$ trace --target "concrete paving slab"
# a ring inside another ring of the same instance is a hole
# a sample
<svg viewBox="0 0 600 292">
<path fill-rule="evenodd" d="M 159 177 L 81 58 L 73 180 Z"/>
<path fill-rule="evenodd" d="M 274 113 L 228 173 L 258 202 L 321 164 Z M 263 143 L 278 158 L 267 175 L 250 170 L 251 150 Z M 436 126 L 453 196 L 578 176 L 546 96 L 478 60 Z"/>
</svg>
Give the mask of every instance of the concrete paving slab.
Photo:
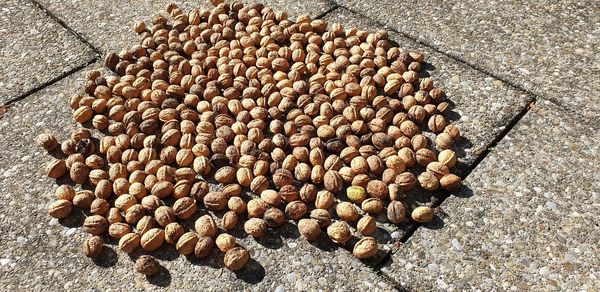
<svg viewBox="0 0 600 292">
<path fill-rule="evenodd" d="M 339 0 L 338 3 L 387 25 L 413 38 L 438 48 L 442 51 L 483 69 L 524 88 L 543 98 L 549 99 L 561 105 L 571 112 L 597 118 L 600 116 L 600 105 L 596 94 L 600 89 L 600 82 L 597 77 L 600 72 L 600 55 L 597 48 L 600 47 L 600 3 L 596 1 L 555 1 L 545 0 L 532 2 L 512 1 L 493 1 L 473 0 L 456 2 L 432 0 L 418 1 L 391 1 L 379 0 L 371 1 L 349 0 Z"/>
<path fill-rule="evenodd" d="M 167 3 L 176 3 L 183 9 L 187 10 L 194 7 L 200 7 L 207 8 L 212 7 L 207 0 L 200 1 L 146 0 L 142 1 L 130 0 L 109 1 L 89 0 L 80 1 L 68 0 L 40 0 L 39 3 L 46 9 L 64 21 L 67 25 L 75 30 L 95 47 L 104 52 L 118 51 L 137 42 L 138 38 L 132 27 L 135 22 L 141 20 L 149 22 L 154 15 L 163 13 Z M 293 1 L 289 0 L 270 0 L 268 1 L 243 1 L 247 3 L 261 2 L 277 11 L 285 10 L 292 18 L 304 14 L 317 17 L 336 5 L 332 1 L 324 0 Z"/>
<path fill-rule="evenodd" d="M 80 227 L 83 214 L 61 223 L 47 215 L 45 208 L 52 199 L 55 183 L 43 174 L 43 166 L 51 157 L 34 144 L 34 139 L 38 134 L 48 130 L 53 132 L 61 139 L 66 138 L 71 130 L 77 126 L 68 107 L 68 96 L 83 84 L 84 71 L 80 71 L 16 103 L 0 121 L 0 228 L 2 235 L 0 242 L 0 285 L 7 290 L 32 291 L 63 290 L 164 290 L 227 291 L 251 290 L 262 291 L 316 290 L 333 291 L 365 290 L 374 291 L 390 291 L 394 289 L 372 270 L 342 248 L 337 248 L 330 242 L 318 242 L 313 245 L 301 238 L 293 226 L 287 225 L 271 233 L 259 242 L 234 233 L 239 239 L 239 243 L 249 249 L 253 259 L 245 269 L 235 274 L 223 268 L 222 255 L 214 251 L 207 261 L 189 260 L 177 254 L 172 247 L 162 248 L 154 254 L 164 267 L 159 275 L 149 279 L 134 272 L 133 260 L 113 245 L 108 245 L 102 260 L 94 262 L 84 257 L 79 250 L 80 246 L 87 237 Z"/>
<path fill-rule="evenodd" d="M 63 27 L 48 16 L 44 12 L 29 1 L 21 0 L 7 0 L 2 3 L 0 10 L 0 106 L 56 78 L 62 74 L 73 70 L 88 63 L 95 57 L 93 51 Z"/>
<path fill-rule="evenodd" d="M 390 39 L 398 43 L 400 47 L 412 50 L 419 50 L 425 54 L 425 59 L 428 64 L 426 68 L 428 73 L 435 83 L 445 89 L 448 99 L 454 103 L 453 113 L 449 117 L 454 119 L 464 137 L 453 149 L 459 154 L 459 163 L 458 170 L 459 174 L 465 175 L 476 161 L 505 129 L 508 124 L 525 110 L 532 97 L 521 91 L 436 51 L 408 39 L 397 33 L 390 33 Z M 338 8 L 324 18 L 331 23 L 338 22 L 346 28 L 353 27 L 374 31 L 383 28 L 368 19 L 343 8 Z M 392 243 L 404 236 L 409 229 L 414 227 L 413 223 L 403 223 L 399 225 L 381 225 L 387 230 L 389 234 L 382 235 L 382 240 Z M 435 193 L 419 193 L 409 197 L 407 202 L 411 208 L 432 203 L 440 198 L 441 194 Z"/>
<path fill-rule="evenodd" d="M 443 224 L 419 228 L 385 266 L 382 272 L 408 290 L 480 290 L 484 291 L 517 290 L 546 291 L 553 290 L 574 291 L 592 291 L 600 289 L 600 217 L 600 184 L 600 149 L 598 143 L 600 127 L 571 114 L 549 102 L 539 102 L 474 170 L 465 182 L 465 187 L 442 204 Z"/>
</svg>

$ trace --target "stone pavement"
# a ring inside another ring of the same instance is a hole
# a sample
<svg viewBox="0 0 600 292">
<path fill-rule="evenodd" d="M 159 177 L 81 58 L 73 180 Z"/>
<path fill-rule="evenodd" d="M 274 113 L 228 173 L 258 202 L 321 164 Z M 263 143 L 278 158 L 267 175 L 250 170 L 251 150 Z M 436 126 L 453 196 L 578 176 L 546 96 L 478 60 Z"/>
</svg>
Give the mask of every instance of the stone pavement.
<svg viewBox="0 0 600 292">
<path fill-rule="evenodd" d="M 105 252 L 105 259 L 95 263 L 81 256 L 77 250 L 85 237 L 77 217 L 63 225 L 45 215 L 53 184 L 40 171 L 47 155 L 31 142 L 40 133 L 50 128 L 62 138 L 74 127 L 66 97 L 81 85 L 84 70 L 98 67 L 98 54 L 120 49 L 137 40 L 131 29 L 134 20 L 148 20 L 170 0 L 124 1 L 10 0 L 0 7 L 0 227 L 0 283 L 8 290 L 130 290 L 138 288 L 177 290 L 340 290 L 560 290 L 600 290 L 599 221 L 600 166 L 598 97 L 600 65 L 600 29 L 600 7 L 596 1 L 540 1 L 525 5 L 517 1 L 468 1 L 458 4 L 447 1 L 398 1 L 318 0 L 302 1 L 280 0 L 262 1 L 267 5 L 295 16 L 305 14 L 372 31 L 386 27 L 392 39 L 404 48 L 419 49 L 427 54 L 427 73 L 446 90 L 454 104 L 453 117 L 466 137 L 456 146 L 460 156 L 460 174 L 466 178 L 464 187 L 452 196 L 433 194 L 411 198 L 410 207 L 424 204 L 438 206 L 436 221 L 421 227 L 406 223 L 395 226 L 383 225 L 377 236 L 386 243 L 377 259 L 361 263 L 346 250 L 325 241 L 312 245 L 299 237 L 294 227 L 281 228 L 262 243 L 236 233 L 241 243 L 251 251 L 253 260 L 245 270 L 234 274 L 222 268 L 222 259 L 216 252 L 206 261 L 191 261 L 165 248 L 155 253 L 165 268 L 158 277 L 146 279 L 133 271 L 131 258 L 113 248 Z M 175 1 L 185 9 L 195 5 L 208 6 L 207 2 Z"/>
</svg>

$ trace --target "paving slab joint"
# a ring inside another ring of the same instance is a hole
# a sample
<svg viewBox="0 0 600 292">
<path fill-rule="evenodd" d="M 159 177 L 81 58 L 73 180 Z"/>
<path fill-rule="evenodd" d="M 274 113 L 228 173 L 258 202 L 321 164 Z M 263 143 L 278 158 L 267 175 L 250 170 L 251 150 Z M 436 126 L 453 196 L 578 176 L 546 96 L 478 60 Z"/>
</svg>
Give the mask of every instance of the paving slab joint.
<svg viewBox="0 0 600 292">
<path fill-rule="evenodd" d="M 84 38 L 76 31 L 67 25 L 63 20 L 58 17 L 53 13 L 47 9 L 41 4 L 36 0 L 28 0 L 40 9 L 53 20 L 55 21 L 72 34 L 80 41 L 90 48 L 92 50 L 99 56 L 103 56 L 103 52 L 94 46 Z"/>
<path fill-rule="evenodd" d="M 316 17 L 314 18 L 317 19 L 321 19 L 323 18 L 340 7 L 342 7 L 336 2 L 332 1 L 330 2 L 334 5 L 331 8 L 327 9 L 327 10 Z"/>
<path fill-rule="evenodd" d="M 42 84 L 23 93 L 9 100 L 4 104 L 0 105 L 0 121 L 11 107 L 17 102 L 51 85 L 72 74 L 98 61 L 100 57 L 97 55 L 85 63 L 75 67 Z"/>
</svg>

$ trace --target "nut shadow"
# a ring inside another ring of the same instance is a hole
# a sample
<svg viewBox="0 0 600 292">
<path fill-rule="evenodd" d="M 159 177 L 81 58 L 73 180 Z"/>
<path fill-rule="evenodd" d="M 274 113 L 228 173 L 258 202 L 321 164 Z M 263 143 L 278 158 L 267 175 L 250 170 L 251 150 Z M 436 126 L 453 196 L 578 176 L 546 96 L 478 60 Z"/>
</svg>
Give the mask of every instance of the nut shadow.
<svg viewBox="0 0 600 292">
<path fill-rule="evenodd" d="M 116 253 L 114 249 L 110 246 L 104 245 L 102 252 L 99 257 L 92 259 L 92 260 L 96 265 L 104 268 L 108 268 L 113 266 L 118 262 L 118 258 Z"/>
<path fill-rule="evenodd" d="M 166 287 L 170 286 L 172 278 L 170 272 L 165 267 L 161 265 L 158 273 L 155 275 L 150 276 L 146 276 L 147 281 L 152 284 L 161 287 Z"/>
<path fill-rule="evenodd" d="M 256 284 L 260 282 L 265 278 L 266 272 L 264 268 L 260 263 L 255 260 L 251 258 L 243 269 L 234 272 L 236 276 L 236 278 L 248 283 L 252 284 Z"/>
</svg>

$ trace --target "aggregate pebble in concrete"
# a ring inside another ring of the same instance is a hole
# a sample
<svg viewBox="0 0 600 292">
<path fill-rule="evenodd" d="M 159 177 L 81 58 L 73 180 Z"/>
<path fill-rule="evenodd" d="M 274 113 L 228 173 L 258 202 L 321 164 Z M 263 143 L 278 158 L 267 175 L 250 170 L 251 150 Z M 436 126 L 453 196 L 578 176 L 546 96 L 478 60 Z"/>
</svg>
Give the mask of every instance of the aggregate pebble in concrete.
<svg viewBox="0 0 600 292">
<path fill-rule="evenodd" d="M 337 0 L 340 4 L 385 24 L 420 41 L 434 46 L 447 53 L 512 82 L 544 98 L 550 99 L 574 112 L 597 118 L 600 114 L 600 104 L 594 93 L 600 91 L 600 81 L 597 77 L 600 73 L 600 55 L 597 50 L 600 45 L 600 30 L 598 26 L 600 19 L 600 3 L 596 1 L 486 1 L 482 0 L 452 1 L 427 0 L 421 1 L 387 1 Z"/>
<path fill-rule="evenodd" d="M 137 42 L 138 38 L 132 27 L 135 22 L 141 20 L 150 22 L 153 15 L 165 13 L 164 10 L 167 3 L 175 3 L 186 11 L 194 7 L 205 8 L 212 7 L 208 0 L 197 1 L 149 0 L 142 1 L 132 0 L 107 1 L 95 0 L 75 1 L 71 0 L 40 0 L 42 6 L 53 13 L 81 35 L 95 47 L 106 53 L 123 49 Z M 286 11 L 290 17 L 296 17 L 305 13 L 313 17 L 317 17 L 335 5 L 332 1 L 326 0 L 293 1 L 289 0 L 270 0 L 268 1 L 243 1 L 247 4 L 259 2 L 271 7 L 276 11 Z"/>
<path fill-rule="evenodd" d="M 431 49 L 408 39 L 397 33 L 390 33 L 390 39 L 398 43 L 400 47 L 410 50 L 418 50 L 425 54 L 427 72 L 434 81 L 435 85 L 442 87 L 446 92 L 448 100 L 454 103 L 454 108 L 448 117 L 458 125 L 464 138 L 452 148 L 459 154 L 459 165 L 456 171 L 460 174 L 466 174 L 478 157 L 482 155 L 496 137 L 505 130 L 505 126 L 509 124 L 528 104 L 532 97 L 527 94 L 485 74 Z M 368 19 L 343 8 L 338 8 L 324 18 L 331 23 L 339 22 L 345 28 L 356 27 L 373 32 L 383 28 Z M 387 242 L 393 242 L 402 237 L 414 224 L 408 222 L 397 225 L 385 224 L 381 226 L 389 233 L 383 233 L 380 238 Z M 420 205 L 426 205 L 439 199 L 440 194 L 419 189 L 414 195 L 410 195 L 406 202 L 411 209 Z"/>
<path fill-rule="evenodd" d="M 383 268 L 382 272 L 408 290 L 480 290 L 485 291 L 518 290 L 545 291 L 554 290 L 573 291 L 592 291 L 600 289 L 600 217 L 600 149 L 598 145 L 600 126 L 572 115 L 550 102 L 539 102 L 517 125 L 513 130 L 474 170 L 465 182 L 465 187 L 442 204 L 443 222 L 441 228 L 433 229 L 421 227 Z"/>
<path fill-rule="evenodd" d="M 21 95 L 39 86 L 52 80 L 63 73 L 68 72 L 89 62 L 95 57 L 93 51 L 69 32 L 48 16 L 44 12 L 29 1 L 19 0 L 4 0 L 0 8 L 0 106 Z"/>
<path fill-rule="evenodd" d="M 70 219 L 60 222 L 46 214 L 45 206 L 52 201 L 55 182 L 43 175 L 43 166 L 50 160 L 50 156 L 32 141 L 41 132 L 50 130 L 63 140 L 77 125 L 72 119 L 67 100 L 69 95 L 82 85 L 83 70 L 16 103 L 0 122 L 0 228 L 2 235 L 0 242 L 0 285 L 7 290 L 23 291 L 74 290 L 112 290 L 125 291 L 146 289 L 155 290 L 237 291 L 241 290 L 270 291 L 310 290 L 343 291 L 355 290 L 390 291 L 395 289 L 370 269 L 342 248 L 337 248 L 331 242 L 323 241 L 312 244 L 299 237 L 295 227 L 288 224 L 274 232 L 270 232 L 260 242 L 242 236 L 239 231 L 236 235 L 239 243 L 249 249 L 253 259 L 244 270 L 235 274 L 223 268 L 222 255 L 215 251 L 207 260 L 189 260 L 182 256 L 178 256 L 172 247 L 164 247 L 153 253 L 164 267 L 158 276 L 148 278 L 134 272 L 134 259 L 119 251 L 115 244 L 108 245 L 102 259 L 95 262 L 84 257 L 78 248 L 88 236 L 80 228 L 84 214 L 73 215 Z M 138 251 L 133 257 L 142 254 Z"/>
</svg>

